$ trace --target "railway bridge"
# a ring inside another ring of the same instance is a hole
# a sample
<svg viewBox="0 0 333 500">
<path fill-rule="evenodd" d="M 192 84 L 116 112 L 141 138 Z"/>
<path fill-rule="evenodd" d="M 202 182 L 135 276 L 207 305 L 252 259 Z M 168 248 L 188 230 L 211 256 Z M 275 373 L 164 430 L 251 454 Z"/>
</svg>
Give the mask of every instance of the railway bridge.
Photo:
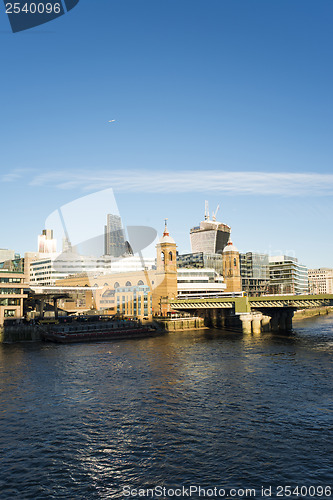
<svg viewBox="0 0 333 500">
<path fill-rule="evenodd" d="M 177 311 L 181 311 L 193 313 L 193 315 L 203 316 L 208 326 L 219 327 L 224 327 L 241 328 L 244 333 L 260 333 L 264 331 L 290 331 L 292 328 L 292 319 L 295 311 L 299 309 L 303 309 L 326 306 L 333 306 L 333 294 L 322 294 L 320 295 L 281 295 L 254 297 L 240 296 L 235 296 L 212 298 L 198 298 L 200 299 L 182 298 L 174 299 L 169 301 L 172 310 Z"/>
</svg>

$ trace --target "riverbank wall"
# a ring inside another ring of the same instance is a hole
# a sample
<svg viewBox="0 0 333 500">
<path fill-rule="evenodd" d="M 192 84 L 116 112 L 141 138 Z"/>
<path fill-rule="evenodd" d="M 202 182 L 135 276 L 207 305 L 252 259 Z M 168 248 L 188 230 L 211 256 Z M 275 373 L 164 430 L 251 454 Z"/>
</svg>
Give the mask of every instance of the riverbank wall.
<svg viewBox="0 0 333 500">
<path fill-rule="evenodd" d="M 190 317 L 186 318 L 159 318 L 156 322 L 161 326 L 168 332 L 183 331 L 188 330 L 205 329 L 207 328 L 204 323 L 204 318 L 198 317 Z"/>
<path fill-rule="evenodd" d="M 333 313 L 333 306 L 325 306 L 321 307 L 309 308 L 295 311 L 293 319 L 294 321 L 301 320 L 314 317 L 323 315 L 327 315 Z"/>
<path fill-rule="evenodd" d="M 41 341 L 41 331 L 39 325 L 33 325 L 19 324 L 16 325 L 1 327 L 0 332 L 0 343 L 8 343 L 30 341 Z"/>
</svg>

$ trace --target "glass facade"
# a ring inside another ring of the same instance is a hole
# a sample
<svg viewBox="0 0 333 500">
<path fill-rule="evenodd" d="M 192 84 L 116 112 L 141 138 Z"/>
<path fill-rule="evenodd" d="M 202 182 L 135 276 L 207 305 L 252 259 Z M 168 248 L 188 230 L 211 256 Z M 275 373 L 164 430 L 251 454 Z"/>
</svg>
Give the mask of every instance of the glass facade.
<svg viewBox="0 0 333 500">
<path fill-rule="evenodd" d="M 222 254 L 217 254 L 198 252 L 194 253 L 179 255 L 177 257 L 177 268 L 207 268 L 214 269 L 221 276 L 223 272 L 223 259 Z"/>
<path fill-rule="evenodd" d="M 251 296 L 259 296 L 268 292 L 269 278 L 269 258 L 267 254 L 264 254 L 249 252 L 245 254 L 240 254 L 240 270 L 242 282 L 242 290 Z"/>
<path fill-rule="evenodd" d="M 124 232 L 122 226 L 122 222 L 120 217 L 116 215 L 112 214 L 107 214 L 107 224 L 105 227 L 105 250 L 105 255 L 110 255 L 114 257 L 119 257 L 126 253 L 127 248 L 125 243 Z"/>
<path fill-rule="evenodd" d="M 308 271 L 306 267 L 298 262 L 297 258 L 286 256 L 281 256 L 277 257 L 269 257 L 269 264 L 270 279 L 269 286 L 269 293 L 276 294 L 304 294 L 308 293 Z"/>
<path fill-rule="evenodd" d="M 190 230 L 191 249 L 193 253 L 199 252 L 210 253 L 212 254 L 217 253 L 222 253 L 229 240 L 230 234 L 230 227 L 224 224 L 207 220 L 201 222 L 199 227 L 195 227 Z"/>
</svg>

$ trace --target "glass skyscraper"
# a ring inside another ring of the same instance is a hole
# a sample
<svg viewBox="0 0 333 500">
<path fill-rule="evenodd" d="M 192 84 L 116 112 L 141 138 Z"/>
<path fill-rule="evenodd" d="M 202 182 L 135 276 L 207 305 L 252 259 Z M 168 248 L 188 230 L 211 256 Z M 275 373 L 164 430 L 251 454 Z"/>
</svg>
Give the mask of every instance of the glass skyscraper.
<svg viewBox="0 0 333 500">
<path fill-rule="evenodd" d="M 107 214 L 107 223 L 105 227 L 105 236 L 104 241 L 105 251 L 105 255 L 110 255 L 114 257 L 119 257 L 123 255 L 128 252 L 128 246 L 125 241 L 124 232 L 122 225 L 121 217 L 117 215 L 111 214 Z"/>
</svg>

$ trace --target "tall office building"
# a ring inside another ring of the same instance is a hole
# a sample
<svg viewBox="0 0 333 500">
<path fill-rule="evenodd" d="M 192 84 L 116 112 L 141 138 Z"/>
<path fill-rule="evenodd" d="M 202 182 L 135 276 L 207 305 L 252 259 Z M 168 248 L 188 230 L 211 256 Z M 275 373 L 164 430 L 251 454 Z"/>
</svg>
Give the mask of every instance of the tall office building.
<svg viewBox="0 0 333 500">
<path fill-rule="evenodd" d="M 210 219 L 207 201 L 206 203 L 205 216 L 204 221 L 200 221 L 200 226 L 193 227 L 190 232 L 191 249 L 192 253 L 202 252 L 212 254 L 221 254 L 229 241 L 231 228 L 227 225 L 216 221 L 216 215 L 217 211 L 212 215 L 212 219 Z"/>
<path fill-rule="evenodd" d="M 125 241 L 124 232 L 120 216 L 112 214 L 107 214 L 107 223 L 105 227 L 105 235 L 104 239 L 105 255 L 110 255 L 114 257 L 119 257 L 131 253 L 129 243 Z"/>
<path fill-rule="evenodd" d="M 53 238 L 53 230 L 47 229 L 42 230 L 42 234 L 38 236 L 38 252 L 41 253 L 55 253 L 57 244 L 56 239 Z"/>
</svg>

